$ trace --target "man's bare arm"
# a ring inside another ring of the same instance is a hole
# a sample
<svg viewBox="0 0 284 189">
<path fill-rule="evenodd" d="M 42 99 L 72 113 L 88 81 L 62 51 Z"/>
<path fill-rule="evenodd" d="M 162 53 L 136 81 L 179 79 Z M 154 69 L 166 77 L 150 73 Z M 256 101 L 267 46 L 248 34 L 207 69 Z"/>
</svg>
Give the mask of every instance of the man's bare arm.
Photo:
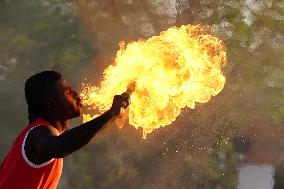
<svg viewBox="0 0 284 189">
<path fill-rule="evenodd" d="M 117 100 L 116 104 L 114 103 L 112 108 L 100 116 L 94 119 L 79 126 L 66 131 L 59 135 L 57 130 L 51 126 L 39 126 L 32 130 L 28 137 L 29 142 L 27 148 L 31 149 L 29 150 L 28 157 L 30 156 L 30 160 L 34 163 L 40 164 L 52 158 L 58 158 L 63 157 L 79 149 L 89 143 L 92 138 L 109 122 L 119 114 L 120 108 L 123 103 L 122 100 Z"/>
</svg>

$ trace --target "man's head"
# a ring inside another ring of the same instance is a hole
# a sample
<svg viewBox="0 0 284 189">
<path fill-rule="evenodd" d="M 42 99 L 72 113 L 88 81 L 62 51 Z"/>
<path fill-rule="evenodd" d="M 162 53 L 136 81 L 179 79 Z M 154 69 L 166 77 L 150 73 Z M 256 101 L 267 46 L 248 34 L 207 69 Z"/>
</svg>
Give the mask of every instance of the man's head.
<svg viewBox="0 0 284 189">
<path fill-rule="evenodd" d="M 81 110 L 82 106 L 80 97 L 79 97 L 77 92 L 73 91 L 70 85 L 64 80 L 59 72 L 53 71 L 43 71 L 45 72 L 38 73 L 32 76 L 26 81 L 25 86 L 25 93 L 26 99 L 28 106 L 29 118 L 31 122 L 33 119 L 42 117 L 51 116 L 56 118 L 60 120 L 66 120 L 77 117 L 81 114 Z"/>
</svg>

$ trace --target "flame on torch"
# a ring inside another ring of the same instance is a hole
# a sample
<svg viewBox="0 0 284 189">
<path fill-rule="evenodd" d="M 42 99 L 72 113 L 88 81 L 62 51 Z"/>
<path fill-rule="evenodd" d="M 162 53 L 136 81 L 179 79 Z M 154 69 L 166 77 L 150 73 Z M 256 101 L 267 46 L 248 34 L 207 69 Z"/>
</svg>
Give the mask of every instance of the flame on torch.
<svg viewBox="0 0 284 189">
<path fill-rule="evenodd" d="M 185 107 L 195 108 L 195 103 L 205 103 L 209 101 L 211 97 L 216 95 L 224 88 L 225 80 L 221 69 L 226 63 L 226 53 L 221 40 L 209 34 L 211 30 L 208 26 L 195 25 L 188 25 L 179 27 L 173 27 L 165 31 L 161 32 L 159 36 L 155 36 L 146 40 L 141 40 L 127 44 L 120 42 L 120 49 L 117 53 L 114 64 L 109 66 L 104 72 L 104 76 L 100 87 L 85 85 L 81 95 L 84 99 L 84 103 L 88 108 L 98 110 L 98 114 L 110 109 L 114 95 L 122 93 L 126 91 L 130 83 L 135 82 L 136 86 L 131 95 L 131 103 L 129 107 L 129 124 L 136 128 L 143 127 L 143 138 L 155 129 L 171 124 Z M 88 121 L 92 116 L 86 114 L 83 121 Z"/>
</svg>

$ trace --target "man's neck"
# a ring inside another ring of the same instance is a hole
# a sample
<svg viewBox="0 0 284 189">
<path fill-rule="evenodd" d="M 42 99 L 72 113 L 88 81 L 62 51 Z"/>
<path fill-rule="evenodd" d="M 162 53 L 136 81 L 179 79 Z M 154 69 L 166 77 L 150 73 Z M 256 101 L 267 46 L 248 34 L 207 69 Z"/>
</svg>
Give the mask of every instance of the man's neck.
<svg viewBox="0 0 284 189">
<path fill-rule="evenodd" d="M 67 128 L 68 124 L 67 120 L 61 120 L 57 118 L 55 118 L 55 116 L 50 115 L 48 116 L 44 116 L 43 118 L 51 124 L 51 126 L 55 127 L 59 132 L 60 134 L 64 132 Z"/>
<path fill-rule="evenodd" d="M 60 133 L 60 134 L 64 132 L 67 128 L 68 124 L 67 121 L 51 120 L 53 121 L 48 120 L 46 121 L 49 121 L 50 124 L 57 129 Z"/>
</svg>

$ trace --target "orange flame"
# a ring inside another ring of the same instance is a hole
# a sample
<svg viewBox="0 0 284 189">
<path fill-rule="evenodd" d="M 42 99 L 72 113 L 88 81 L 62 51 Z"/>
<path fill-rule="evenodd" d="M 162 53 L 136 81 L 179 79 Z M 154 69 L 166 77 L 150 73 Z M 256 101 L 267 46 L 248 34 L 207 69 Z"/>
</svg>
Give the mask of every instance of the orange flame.
<svg viewBox="0 0 284 189">
<path fill-rule="evenodd" d="M 136 82 L 136 87 L 131 97 L 131 103 L 129 109 L 129 123 L 136 128 L 143 127 L 143 138 L 155 129 L 171 124 L 177 117 L 180 113 L 182 108 L 189 107 L 193 109 L 196 102 L 205 103 L 209 101 L 211 97 L 216 95 L 223 89 L 225 81 L 221 68 L 226 64 L 226 53 L 222 44 L 221 40 L 208 34 L 209 27 L 187 25 L 179 28 L 173 27 L 145 41 L 141 40 L 127 44 L 120 42 L 120 49 L 117 54 L 114 64 L 109 66 L 104 72 L 104 77 L 100 88 L 93 86 L 85 86 L 81 94 L 84 100 L 84 104 L 93 109 L 98 109 L 99 113 L 106 111 L 111 107 L 113 96 L 125 92 L 129 84 L 134 81 Z M 85 121 L 91 118 L 87 113 L 84 117 Z"/>
</svg>

